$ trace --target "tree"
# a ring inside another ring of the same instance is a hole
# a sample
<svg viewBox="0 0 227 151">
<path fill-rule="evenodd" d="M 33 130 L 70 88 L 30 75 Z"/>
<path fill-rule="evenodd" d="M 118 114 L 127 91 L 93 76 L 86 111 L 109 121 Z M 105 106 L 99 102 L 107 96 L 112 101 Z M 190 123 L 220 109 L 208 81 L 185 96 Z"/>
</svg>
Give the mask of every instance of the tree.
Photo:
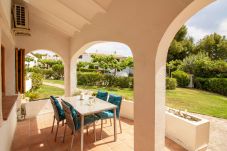
<svg viewBox="0 0 227 151">
<path fill-rule="evenodd" d="M 52 66 L 52 70 L 54 71 L 53 77 L 54 75 L 54 79 L 63 79 L 64 75 L 64 68 L 63 64 L 56 64 Z"/>
<path fill-rule="evenodd" d="M 173 60 L 182 60 L 191 53 L 193 53 L 194 46 L 193 39 L 193 38 L 187 36 L 187 27 L 185 25 L 181 27 L 181 28 L 177 33 L 172 41 L 168 51 L 167 62 L 169 62 Z"/>
<path fill-rule="evenodd" d="M 201 40 L 200 40 L 195 48 L 195 51 L 198 52 L 204 52 L 208 53 L 209 57 L 213 60 L 216 60 L 221 59 L 226 60 L 227 58 L 227 41 L 225 37 L 226 36 L 222 36 L 216 33 L 214 33 L 205 37 Z"/>
<path fill-rule="evenodd" d="M 34 61 L 35 60 L 31 57 L 30 56 L 26 56 L 25 59 L 26 62 L 28 62 L 28 67 L 29 69 L 30 62 Z"/>
<path fill-rule="evenodd" d="M 125 59 L 119 59 L 112 55 L 92 55 L 92 61 L 94 64 L 95 65 L 99 67 L 105 71 L 103 72 L 112 72 L 110 71 L 114 70 L 114 75 L 116 75 L 117 71 L 120 71 L 126 68 L 127 67 L 133 67 L 133 61 L 132 57 L 129 57 Z"/>
</svg>

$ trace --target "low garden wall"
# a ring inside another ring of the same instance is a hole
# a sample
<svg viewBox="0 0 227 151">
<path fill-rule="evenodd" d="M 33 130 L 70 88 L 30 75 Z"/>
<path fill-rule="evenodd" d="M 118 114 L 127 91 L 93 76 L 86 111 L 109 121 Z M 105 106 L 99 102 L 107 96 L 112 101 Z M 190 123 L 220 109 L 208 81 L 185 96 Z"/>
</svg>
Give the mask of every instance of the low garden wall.
<svg viewBox="0 0 227 151">
<path fill-rule="evenodd" d="M 40 100 L 28 102 L 25 103 L 26 114 L 26 118 L 29 118 L 36 117 L 36 116 L 48 113 L 53 113 L 52 105 L 51 104 L 49 99 L 43 99 L 45 100 Z M 122 101 L 121 112 L 121 117 L 122 117 L 133 120 L 134 118 L 134 102 L 125 100 Z"/>
</svg>

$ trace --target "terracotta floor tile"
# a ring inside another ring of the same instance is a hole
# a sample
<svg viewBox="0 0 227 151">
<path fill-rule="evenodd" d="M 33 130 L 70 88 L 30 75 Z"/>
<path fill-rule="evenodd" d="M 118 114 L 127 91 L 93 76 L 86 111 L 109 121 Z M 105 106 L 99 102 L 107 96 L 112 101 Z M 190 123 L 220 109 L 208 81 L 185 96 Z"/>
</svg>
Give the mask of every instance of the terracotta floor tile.
<svg viewBox="0 0 227 151">
<path fill-rule="evenodd" d="M 36 118 L 28 119 L 24 121 L 18 122 L 12 146 L 12 151 L 68 151 L 70 146 L 72 136 L 71 134 L 71 130 L 67 129 L 66 137 L 65 139 L 65 143 L 62 142 L 63 139 L 64 127 L 60 126 L 58 135 L 56 143 L 54 140 L 56 129 L 56 122 L 55 125 L 53 134 L 51 130 L 53 118 L 53 114 L 44 114 Z M 94 135 L 92 126 L 89 129 L 88 135 L 84 130 L 84 151 L 133 151 L 134 145 L 134 130 L 133 121 L 126 119 L 122 119 L 122 128 L 123 132 L 121 134 L 118 123 L 117 121 L 117 131 L 118 133 L 117 138 L 117 142 L 114 142 L 114 135 L 113 124 L 111 127 L 110 121 L 104 122 L 102 137 L 102 140 L 100 140 L 101 129 L 101 122 L 96 122 L 96 137 L 98 141 L 94 142 Z M 166 138 L 166 151 L 186 151 L 170 140 Z M 80 132 L 77 132 L 75 136 L 74 141 L 73 150 L 80 150 Z"/>
</svg>

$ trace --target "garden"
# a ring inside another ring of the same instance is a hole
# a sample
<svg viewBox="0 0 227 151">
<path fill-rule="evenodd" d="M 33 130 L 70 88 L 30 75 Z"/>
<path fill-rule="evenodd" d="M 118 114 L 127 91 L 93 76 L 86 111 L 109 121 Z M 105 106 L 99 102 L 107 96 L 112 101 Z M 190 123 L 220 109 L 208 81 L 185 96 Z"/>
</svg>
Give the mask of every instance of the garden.
<svg viewBox="0 0 227 151">
<path fill-rule="evenodd" d="M 169 52 L 167 58 L 166 71 L 167 75 L 166 80 L 166 87 L 167 91 L 166 96 L 166 105 L 169 107 L 181 110 L 186 110 L 190 112 L 208 115 L 227 119 L 227 48 L 227 41 L 225 37 L 214 33 L 206 36 L 197 43 L 194 42 L 192 38 L 187 35 L 187 27 L 183 26 L 176 35 L 169 48 Z M 123 77 L 116 74 L 128 68 L 133 69 L 133 58 L 131 57 L 120 58 L 120 59 L 113 55 L 97 55 L 92 55 L 92 61 L 88 62 L 77 62 L 77 82 L 79 90 L 79 93 L 84 90 L 89 90 L 94 91 L 100 90 L 107 91 L 114 94 L 122 95 L 126 100 L 133 101 L 133 73 L 129 73 L 128 76 Z M 26 68 L 27 76 L 32 79 L 32 88 L 25 94 L 31 101 L 39 99 L 47 98 L 51 95 L 60 96 L 64 95 L 64 89 L 44 84 L 42 83 L 49 83 L 61 85 L 64 85 L 64 66 L 61 60 L 41 59 L 40 54 L 33 54 L 39 57 L 37 66 Z M 27 61 L 33 61 L 28 56 Z M 78 91 L 74 93 L 78 95 Z"/>
</svg>

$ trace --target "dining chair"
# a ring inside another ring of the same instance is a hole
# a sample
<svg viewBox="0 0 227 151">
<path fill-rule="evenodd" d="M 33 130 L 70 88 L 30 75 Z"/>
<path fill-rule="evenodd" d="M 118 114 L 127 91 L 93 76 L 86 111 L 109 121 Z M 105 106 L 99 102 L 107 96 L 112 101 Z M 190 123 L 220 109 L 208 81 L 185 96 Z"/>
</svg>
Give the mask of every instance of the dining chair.
<svg viewBox="0 0 227 151">
<path fill-rule="evenodd" d="M 71 104 L 63 100 L 62 99 L 62 103 L 63 109 L 65 113 L 66 123 L 64 133 L 63 142 L 65 141 L 65 137 L 67 128 L 67 125 L 72 131 L 72 137 L 70 149 L 71 151 L 73 146 L 74 137 L 76 133 L 81 127 L 81 120 L 79 114 L 74 108 Z M 95 121 L 96 121 L 98 117 L 92 116 L 85 116 L 84 119 L 84 126 L 87 127 L 91 125 L 93 125 L 94 131 L 94 139 L 96 142 L 96 134 Z"/>
<path fill-rule="evenodd" d="M 122 96 L 121 96 L 110 94 L 109 97 L 108 102 L 113 104 L 117 106 L 116 113 L 117 119 L 119 120 L 120 132 L 121 134 L 122 132 L 121 121 L 120 117 L 120 113 L 122 100 Z M 97 114 L 96 114 L 101 120 L 101 140 L 102 138 L 102 134 L 103 124 L 103 120 L 110 119 L 110 121 L 113 117 L 114 119 L 114 114 L 113 110 L 107 110 L 109 111 L 104 111 Z"/>
<path fill-rule="evenodd" d="M 99 90 L 98 91 L 96 97 L 97 98 L 98 98 L 104 101 L 107 101 L 108 96 L 108 92 L 103 91 Z"/>
<path fill-rule="evenodd" d="M 55 122 L 56 119 L 57 123 L 57 128 L 55 136 L 55 140 L 56 142 L 59 126 L 59 124 L 61 121 L 63 126 L 64 124 L 65 116 L 64 111 L 61 106 L 59 102 L 54 96 L 50 96 L 50 100 L 54 111 L 54 115 L 52 128 L 51 133 L 53 133 L 54 126 Z"/>
</svg>

